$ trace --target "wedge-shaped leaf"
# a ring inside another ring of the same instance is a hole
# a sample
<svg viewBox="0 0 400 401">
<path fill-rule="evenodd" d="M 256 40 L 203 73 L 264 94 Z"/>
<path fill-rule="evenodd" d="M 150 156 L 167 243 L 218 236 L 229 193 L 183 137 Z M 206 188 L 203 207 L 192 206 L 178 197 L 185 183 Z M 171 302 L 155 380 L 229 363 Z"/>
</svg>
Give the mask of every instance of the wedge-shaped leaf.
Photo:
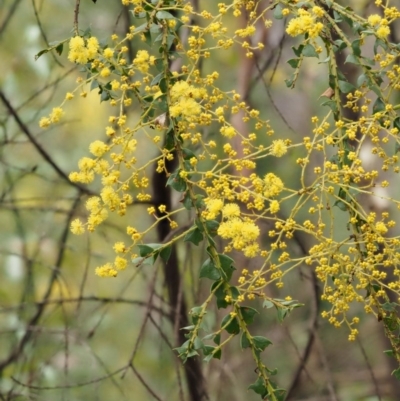
<svg viewBox="0 0 400 401">
<path fill-rule="evenodd" d="M 220 359 L 222 354 L 221 349 L 213 346 L 205 345 L 203 348 L 203 352 L 206 357 L 205 356 L 204 361 L 208 362 L 211 358 Z"/>
<path fill-rule="evenodd" d="M 257 394 L 261 395 L 262 400 L 263 398 L 264 400 L 268 393 L 268 391 L 264 381 L 262 377 L 259 377 L 256 382 L 249 386 L 248 389 L 251 390 L 252 390 Z"/>
<path fill-rule="evenodd" d="M 350 83 L 346 81 L 343 81 L 339 80 L 338 83 L 339 88 L 342 93 L 348 93 L 354 90 L 355 88 L 355 86 Z"/>
<path fill-rule="evenodd" d="M 361 56 L 361 49 L 360 47 L 361 39 L 357 39 L 353 41 L 351 45 L 353 50 L 353 54 L 358 57 Z"/>
<path fill-rule="evenodd" d="M 167 263 L 171 255 L 172 251 L 172 246 L 170 245 L 163 247 L 159 253 L 160 256 L 165 263 Z"/>
<path fill-rule="evenodd" d="M 249 307 L 245 306 L 241 306 L 243 307 L 240 307 L 240 311 L 243 318 L 243 319 L 248 326 L 250 324 L 253 323 L 253 322 L 255 315 L 259 313 L 256 309 Z"/>
<path fill-rule="evenodd" d="M 373 106 L 373 114 L 375 114 L 379 112 L 381 112 L 385 110 L 385 104 L 382 98 L 378 97 L 375 102 Z"/>
<path fill-rule="evenodd" d="M 212 236 L 215 236 L 219 227 L 219 222 L 215 220 L 208 220 L 205 222 L 205 226 L 208 234 Z"/>
<path fill-rule="evenodd" d="M 295 59 L 291 59 L 286 62 L 293 68 L 297 68 L 301 60 L 300 58 L 293 58 Z"/>
<path fill-rule="evenodd" d="M 248 338 L 248 336 L 246 332 L 243 332 L 241 336 L 240 343 L 240 345 L 242 349 L 249 348 L 251 344 Z"/>
<path fill-rule="evenodd" d="M 240 331 L 240 327 L 238 321 L 236 317 L 233 317 L 229 314 L 222 319 L 221 326 L 222 327 L 230 334 L 238 334 Z M 225 326 L 226 324 L 226 328 Z"/>
<path fill-rule="evenodd" d="M 392 372 L 392 375 L 398 380 L 400 380 L 400 368 L 398 368 Z"/>
<path fill-rule="evenodd" d="M 185 235 L 184 240 L 186 242 L 190 242 L 197 246 L 198 246 L 201 241 L 203 240 L 203 236 L 202 232 L 197 228 L 199 227 L 195 227 L 194 229 L 190 231 Z"/>
<path fill-rule="evenodd" d="M 229 304 L 225 299 L 227 295 L 227 292 L 225 288 L 228 285 L 224 284 L 221 285 L 221 281 L 217 281 L 212 285 L 211 290 L 212 291 L 214 290 L 216 286 L 220 286 L 215 290 L 214 294 L 216 298 L 217 302 L 217 309 L 226 308 Z"/>
<path fill-rule="evenodd" d="M 167 181 L 167 186 L 171 186 L 174 189 L 179 192 L 183 192 L 186 191 L 187 186 L 186 182 L 180 175 L 180 170 L 177 171 L 171 174 Z"/>
<path fill-rule="evenodd" d="M 303 48 L 302 53 L 304 57 L 316 57 L 318 58 L 319 56 L 315 49 L 313 45 L 309 44 L 308 44 Z"/>
<path fill-rule="evenodd" d="M 279 3 L 275 8 L 273 14 L 274 18 L 278 20 L 283 18 L 282 7 Z"/>
<path fill-rule="evenodd" d="M 360 65 L 360 61 L 358 59 L 354 54 L 350 53 L 346 58 L 345 63 L 350 63 L 358 65 Z"/>
<path fill-rule="evenodd" d="M 161 10 L 163 11 L 159 11 L 156 13 L 156 17 L 159 19 L 173 19 L 175 18 L 172 14 L 167 11 Z"/>
<path fill-rule="evenodd" d="M 203 308 L 200 306 L 196 306 L 191 309 L 189 313 L 191 316 L 192 322 L 195 326 L 197 324 L 202 312 L 203 312 Z"/>
<path fill-rule="evenodd" d="M 261 336 L 254 336 L 253 339 L 254 346 L 259 350 L 262 351 L 264 351 L 266 347 L 267 347 L 272 344 L 272 342 L 266 338 Z"/>
<path fill-rule="evenodd" d="M 214 281 L 219 280 L 221 277 L 220 272 L 212 261 L 212 260 L 208 258 L 203 264 L 200 270 L 200 278 L 208 278 Z"/>
<path fill-rule="evenodd" d="M 224 271 L 225 279 L 226 281 L 230 281 L 232 274 L 235 269 L 233 265 L 233 259 L 226 255 L 222 254 L 218 254 L 218 256 L 221 266 L 223 273 Z"/>
<path fill-rule="evenodd" d="M 139 255 L 143 257 L 145 257 L 162 247 L 162 245 L 160 244 L 144 244 L 142 245 L 138 245 L 139 251 Z"/>
</svg>

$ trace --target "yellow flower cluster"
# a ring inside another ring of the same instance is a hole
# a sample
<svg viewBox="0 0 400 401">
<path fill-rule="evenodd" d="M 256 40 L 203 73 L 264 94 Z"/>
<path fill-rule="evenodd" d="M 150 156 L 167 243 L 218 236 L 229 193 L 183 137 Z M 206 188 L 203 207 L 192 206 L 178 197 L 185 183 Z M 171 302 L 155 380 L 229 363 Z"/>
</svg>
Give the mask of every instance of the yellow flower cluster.
<svg viewBox="0 0 400 401">
<path fill-rule="evenodd" d="M 323 22 L 317 22 L 317 18 L 323 17 L 323 10 L 319 7 L 314 7 L 311 12 L 301 8 L 298 11 L 298 16 L 290 21 L 287 27 L 286 31 L 289 35 L 294 36 L 308 34 L 310 38 L 315 38 L 319 36 L 324 27 Z"/>
<path fill-rule="evenodd" d="M 75 62 L 79 64 L 86 64 L 89 60 L 93 60 L 97 55 L 99 49 L 99 45 L 98 41 L 96 37 L 90 37 L 85 44 L 85 39 L 79 36 L 76 36 L 70 39 L 69 46 L 69 51 L 68 58 L 71 62 Z"/>
<path fill-rule="evenodd" d="M 228 250 L 231 247 L 236 250 L 242 251 L 245 256 L 251 258 L 256 256 L 259 252 L 259 246 L 257 242 L 260 232 L 259 227 L 252 221 L 250 219 L 238 217 L 238 212 L 240 216 L 240 211 L 238 206 L 232 206 L 235 204 L 229 204 L 223 210 L 224 221 L 220 225 L 218 229 L 218 235 L 225 239 L 229 240 Z"/>
<path fill-rule="evenodd" d="M 171 100 L 170 113 L 171 117 L 182 117 L 190 121 L 196 116 L 200 114 L 201 110 L 201 106 L 195 99 L 201 98 L 205 93 L 204 89 L 195 88 L 194 86 L 190 85 L 185 81 L 177 81 L 172 87 L 170 92 Z"/>
<path fill-rule="evenodd" d="M 381 39 L 385 39 L 390 33 L 390 29 L 388 25 L 389 21 L 385 18 L 383 18 L 379 15 L 377 14 L 373 14 L 368 17 L 368 22 L 372 27 L 376 29 L 376 33 L 377 37 Z"/>
</svg>

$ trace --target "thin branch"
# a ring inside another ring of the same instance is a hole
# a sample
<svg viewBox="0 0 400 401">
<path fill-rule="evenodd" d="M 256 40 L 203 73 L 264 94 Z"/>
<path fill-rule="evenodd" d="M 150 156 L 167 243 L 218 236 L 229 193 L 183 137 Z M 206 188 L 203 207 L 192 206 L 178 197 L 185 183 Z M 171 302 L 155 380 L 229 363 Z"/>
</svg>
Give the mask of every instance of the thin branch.
<svg viewBox="0 0 400 401">
<path fill-rule="evenodd" d="M 159 401 L 163 401 L 152 389 L 146 382 L 133 365 L 132 363 L 130 366 L 130 367 L 140 382 L 146 389 L 155 399 Z"/>
<path fill-rule="evenodd" d="M 78 35 L 79 35 L 79 29 L 78 24 L 79 14 L 80 0 L 76 0 L 74 12 L 74 22 L 73 22 L 75 34 Z"/>
<path fill-rule="evenodd" d="M 8 25 L 11 21 L 13 15 L 17 9 L 18 6 L 21 1 L 22 0 L 15 0 L 13 4 L 10 7 L 8 13 L 4 18 L 3 23 L 0 27 L 0 36 L 2 35 Z"/>
<path fill-rule="evenodd" d="M 28 328 L 37 325 L 45 309 L 46 302 L 49 300 L 52 290 L 60 271 L 66 247 L 66 243 L 70 232 L 70 224 L 80 199 L 80 195 L 78 195 L 70 210 L 70 212 L 66 219 L 65 225 L 59 241 L 58 247 L 59 251 L 54 265 L 56 266 L 52 273 L 48 283 L 47 288 L 43 297 L 41 305 L 38 305 L 36 312 L 27 325 Z M 10 353 L 7 358 L 0 362 L 0 372 L 4 369 L 11 363 L 19 358 L 30 339 L 32 334 L 32 330 L 26 330 L 19 342 Z"/>
<path fill-rule="evenodd" d="M 77 383 L 69 385 L 55 386 L 52 387 L 48 386 L 35 386 L 26 384 L 11 376 L 11 379 L 16 383 L 26 388 L 28 388 L 34 390 L 52 390 L 65 389 L 82 387 L 103 381 L 119 373 L 123 370 L 127 368 L 124 366 L 109 374 L 96 379 L 91 380 L 86 382 Z"/>
<path fill-rule="evenodd" d="M 50 45 L 45 32 L 42 25 L 39 15 L 36 5 L 35 0 L 32 0 L 32 4 L 34 11 L 35 16 L 37 23 L 38 26 L 41 33 L 41 35 L 47 47 L 50 47 Z M 55 52 L 50 52 L 54 60 L 59 66 L 63 67 L 63 66 L 59 60 L 57 58 L 54 53 Z"/>
<path fill-rule="evenodd" d="M 41 155 L 53 168 L 59 175 L 62 178 L 71 185 L 77 188 L 82 193 L 89 194 L 93 194 L 92 192 L 78 184 L 70 181 L 66 173 L 64 173 L 51 157 L 45 150 L 37 141 L 26 125 L 23 122 L 19 116 L 18 112 L 15 109 L 11 104 L 5 95 L 0 89 L 0 98 L 5 106 L 9 112 L 14 118 L 16 122 L 21 130 L 29 139 L 33 145 L 36 149 Z"/>
<path fill-rule="evenodd" d="M 365 361 L 368 370 L 370 374 L 375 391 L 375 395 L 376 395 L 379 401 L 382 401 L 382 398 L 380 392 L 379 386 L 368 357 L 367 355 L 364 347 L 359 336 L 356 336 L 356 339 L 361 351 Z"/>
</svg>

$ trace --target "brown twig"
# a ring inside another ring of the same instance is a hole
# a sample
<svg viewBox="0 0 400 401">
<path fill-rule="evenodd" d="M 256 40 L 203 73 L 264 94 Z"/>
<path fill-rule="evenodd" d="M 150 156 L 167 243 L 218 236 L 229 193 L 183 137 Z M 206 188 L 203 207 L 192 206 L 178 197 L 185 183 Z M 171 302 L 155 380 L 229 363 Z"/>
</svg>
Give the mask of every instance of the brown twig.
<svg viewBox="0 0 400 401">
<path fill-rule="evenodd" d="M 74 19 L 73 23 L 74 27 L 75 35 L 79 35 L 79 29 L 78 24 L 79 14 L 80 0 L 76 0 L 74 11 Z"/>
<path fill-rule="evenodd" d="M 80 196 L 79 194 L 71 207 L 69 215 L 67 217 L 64 228 L 59 241 L 58 247 L 59 251 L 54 265 L 56 266 L 53 270 L 44 295 L 41 304 L 37 306 L 36 312 L 28 322 L 27 327 L 31 327 L 37 325 L 45 309 L 45 306 L 51 294 L 55 282 L 60 271 L 65 252 L 67 239 L 70 232 L 69 226 L 79 202 Z M 32 334 L 32 330 L 26 330 L 24 334 L 16 346 L 11 351 L 7 358 L 0 362 L 0 372 L 4 370 L 9 364 L 18 359 L 30 339 Z"/>
<path fill-rule="evenodd" d="M 94 194 L 87 189 L 76 183 L 71 182 L 66 174 L 60 168 L 54 161 L 52 158 L 38 142 L 28 128 L 23 122 L 17 112 L 3 92 L 0 89 L 0 98 L 5 106 L 9 112 L 13 117 L 21 130 L 29 139 L 35 148 L 41 155 L 53 168 L 58 174 L 62 178 L 71 185 L 77 188 L 81 193 L 90 194 Z"/>
</svg>

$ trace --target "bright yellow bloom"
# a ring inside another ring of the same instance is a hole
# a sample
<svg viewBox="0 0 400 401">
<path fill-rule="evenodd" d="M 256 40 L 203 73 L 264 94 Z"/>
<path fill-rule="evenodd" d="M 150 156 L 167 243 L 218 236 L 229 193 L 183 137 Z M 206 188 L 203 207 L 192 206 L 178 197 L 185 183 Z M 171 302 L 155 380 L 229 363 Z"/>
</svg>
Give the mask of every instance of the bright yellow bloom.
<svg viewBox="0 0 400 401">
<path fill-rule="evenodd" d="M 272 142 L 271 153 L 273 156 L 280 157 L 287 153 L 287 146 L 283 140 L 279 139 L 280 140 L 275 140 Z"/>
<path fill-rule="evenodd" d="M 76 235 L 80 235 L 84 233 L 85 231 L 85 230 L 84 226 L 80 220 L 81 219 L 76 219 L 72 221 L 71 224 L 70 228 L 72 233 Z"/>
</svg>

